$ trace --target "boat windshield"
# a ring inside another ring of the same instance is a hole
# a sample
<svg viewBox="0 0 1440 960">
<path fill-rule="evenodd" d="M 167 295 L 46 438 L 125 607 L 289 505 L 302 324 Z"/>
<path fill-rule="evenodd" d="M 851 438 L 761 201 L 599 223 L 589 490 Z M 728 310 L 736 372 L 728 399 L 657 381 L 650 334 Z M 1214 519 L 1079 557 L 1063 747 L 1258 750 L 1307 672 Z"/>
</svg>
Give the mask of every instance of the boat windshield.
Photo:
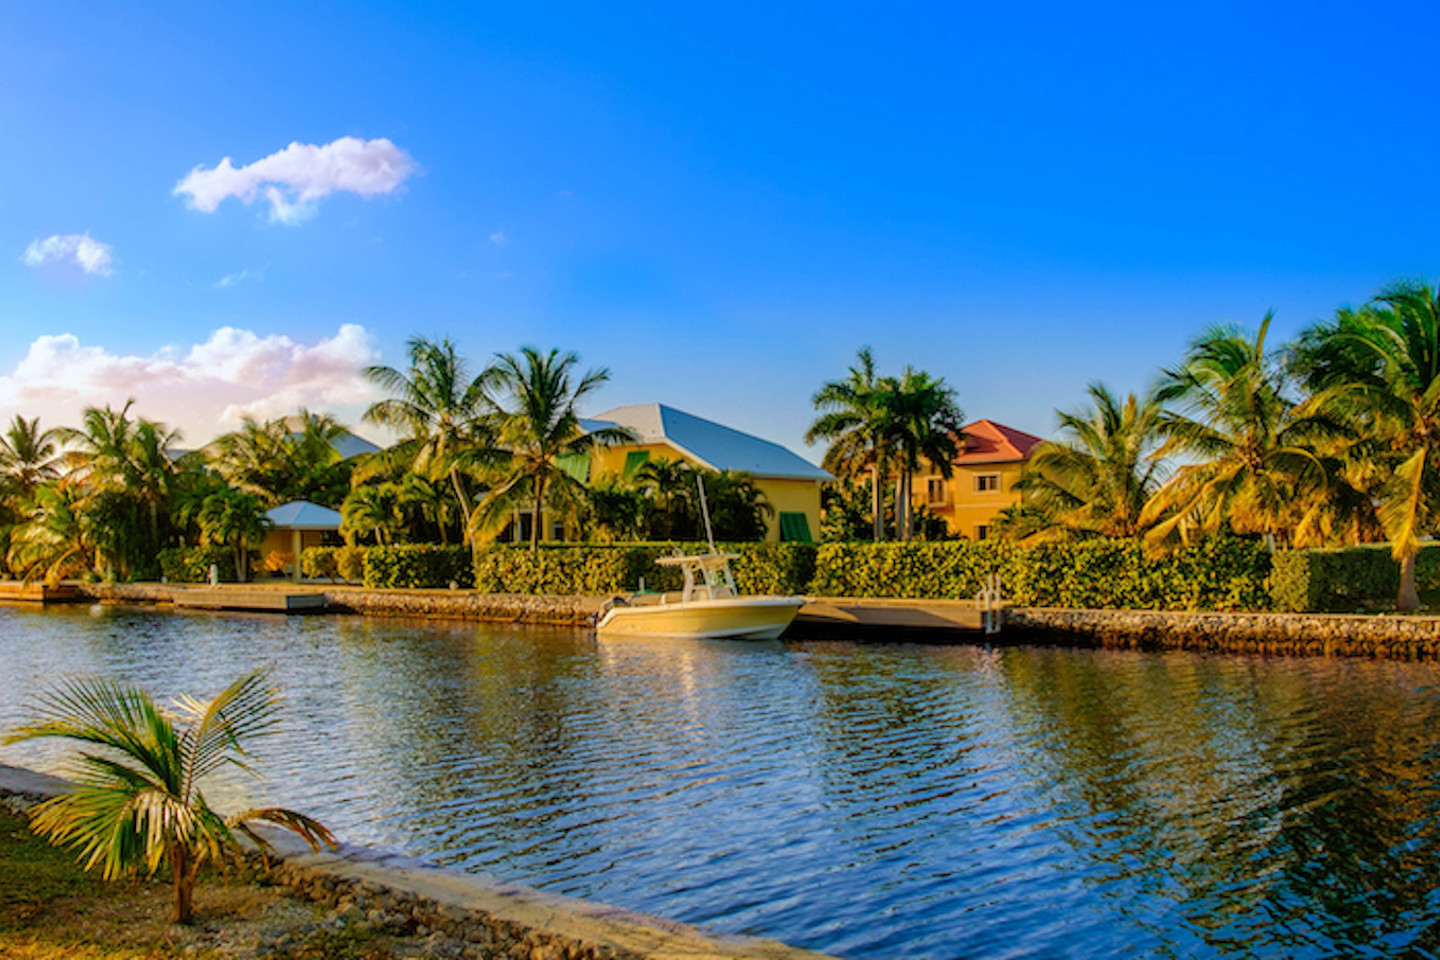
<svg viewBox="0 0 1440 960">
<path fill-rule="evenodd" d="M 656 560 L 660 565 L 676 565 L 681 566 L 684 580 L 681 602 L 703 599 L 722 599 L 738 596 L 729 561 L 739 555 L 715 553 L 706 555 L 665 557 Z"/>
</svg>

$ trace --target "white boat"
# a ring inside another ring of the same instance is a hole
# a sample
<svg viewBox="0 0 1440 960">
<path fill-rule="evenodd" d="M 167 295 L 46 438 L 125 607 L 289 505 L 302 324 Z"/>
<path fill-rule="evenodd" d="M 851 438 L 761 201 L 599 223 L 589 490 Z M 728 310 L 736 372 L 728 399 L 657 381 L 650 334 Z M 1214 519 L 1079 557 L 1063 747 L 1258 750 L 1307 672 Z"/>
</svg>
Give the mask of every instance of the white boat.
<svg viewBox="0 0 1440 960">
<path fill-rule="evenodd" d="M 706 554 L 658 558 L 657 565 L 680 566 L 685 581 L 681 591 L 668 593 L 638 593 L 611 599 L 596 627 L 601 638 L 725 638 L 777 640 L 795 617 L 806 598 L 800 597 L 738 595 L 729 563 L 739 555 L 713 552 Z"/>
<path fill-rule="evenodd" d="M 794 619 L 806 598 L 774 596 L 739 596 L 729 563 L 739 555 L 717 552 L 702 481 L 697 477 L 700 503 L 710 550 L 707 554 L 666 556 L 655 561 L 660 565 L 681 567 L 684 587 L 677 593 L 637 593 L 609 600 L 595 629 L 600 638 L 685 638 L 704 639 L 725 638 L 777 640 Z"/>
</svg>

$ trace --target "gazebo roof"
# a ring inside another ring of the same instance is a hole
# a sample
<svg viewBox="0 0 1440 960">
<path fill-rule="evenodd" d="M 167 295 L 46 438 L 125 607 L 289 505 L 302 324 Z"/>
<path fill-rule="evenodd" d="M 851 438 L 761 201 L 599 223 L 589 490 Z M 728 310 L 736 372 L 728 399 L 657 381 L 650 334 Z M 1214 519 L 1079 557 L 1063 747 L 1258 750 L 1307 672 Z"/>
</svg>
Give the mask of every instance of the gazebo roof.
<svg viewBox="0 0 1440 960">
<path fill-rule="evenodd" d="M 306 501 L 293 501 L 267 511 L 267 517 L 276 529 L 320 531 L 339 530 L 342 519 L 340 512 Z"/>
</svg>

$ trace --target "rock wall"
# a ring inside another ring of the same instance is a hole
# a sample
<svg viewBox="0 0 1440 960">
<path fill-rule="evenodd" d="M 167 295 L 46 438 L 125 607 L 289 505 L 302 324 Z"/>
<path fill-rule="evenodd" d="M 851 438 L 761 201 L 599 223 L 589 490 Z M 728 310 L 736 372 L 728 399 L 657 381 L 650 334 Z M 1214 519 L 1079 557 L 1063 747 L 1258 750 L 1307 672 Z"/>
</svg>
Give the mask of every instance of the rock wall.
<svg viewBox="0 0 1440 960">
<path fill-rule="evenodd" d="M 594 597 L 509 594 L 488 594 L 471 591 L 425 590 L 375 590 L 357 587 L 336 587 L 325 590 L 331 608 L 362 615 L 417 617 L 584 626 L 591 625 L 603 601 Z"/>
<path fill-rule="evenodd" d="M 1261 613 L 1177 612 L 1114 610 L 1081 610 L 1015 607 L 1007 610 L 1003 642 L 1070 643 L 1082 646 L 1150 650 L 1184 650 L 1244 653 L 1362 656 L 1404 659 L 1440 659 L 1440 617 Z"/>
</svg>

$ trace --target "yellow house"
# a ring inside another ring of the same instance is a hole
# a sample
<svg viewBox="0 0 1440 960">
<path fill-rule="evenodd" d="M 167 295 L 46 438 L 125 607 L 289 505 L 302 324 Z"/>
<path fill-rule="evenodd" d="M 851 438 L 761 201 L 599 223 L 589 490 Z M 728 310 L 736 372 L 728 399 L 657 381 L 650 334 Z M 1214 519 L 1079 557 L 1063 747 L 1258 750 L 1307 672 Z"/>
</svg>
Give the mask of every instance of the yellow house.
<svg viewBox="0 0 1440 960">
<path fill-rule="evenodd" d="M 952 475 L 948 480 L 932 469 L 915 474 L 911 504 L 917 508 L 922 506 L 944 519 L 950 534 L 976 540 L 986 540 L 996 513 L 1020 501 L 1020 493 L 1016 488 L 1024 463 L 1041 438 L 982 418 L 964 427 L 965 447 L 952 463 Z"/>
<path fill-rule="evenodd" d="M 696 467 L 718 471 L 747 472 L 775 512 L 767 520 L 767 541 L 811 541 L 818 538 L 820 526 L 820 483 L 832 479 L 831 475 L 783 446 L 658 403 L 618 407 L 582 424 L 589 430 L 615 426 L 629 430 L 637 441 L 596 449 L 583 469 L 592 483 L 603 477 L 630 477 L 652 458 L 684 461 Z"/>
</svg>

